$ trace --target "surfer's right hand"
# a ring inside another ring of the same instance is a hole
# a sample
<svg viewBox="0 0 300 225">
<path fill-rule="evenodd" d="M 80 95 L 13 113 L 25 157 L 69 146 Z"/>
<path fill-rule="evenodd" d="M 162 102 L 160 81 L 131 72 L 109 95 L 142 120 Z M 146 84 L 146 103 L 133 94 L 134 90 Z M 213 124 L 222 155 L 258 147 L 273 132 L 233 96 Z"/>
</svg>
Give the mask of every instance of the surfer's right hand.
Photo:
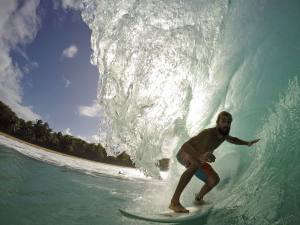
<svg viewBox="0 0 300 225">
<path fill-rule="evenodd" d="M 207 157 L 207 162 L 214 162 L 216 158 L 212 153 L 209 153 Z"/>
<path fill-rule="evenodd" d="M 207 162 L 214 162 L 216 158 L 211 152 L 207 152 L 203 154 L 200 158 L 201 161 L 204 162 L 202 161 Z"/>
</svg>

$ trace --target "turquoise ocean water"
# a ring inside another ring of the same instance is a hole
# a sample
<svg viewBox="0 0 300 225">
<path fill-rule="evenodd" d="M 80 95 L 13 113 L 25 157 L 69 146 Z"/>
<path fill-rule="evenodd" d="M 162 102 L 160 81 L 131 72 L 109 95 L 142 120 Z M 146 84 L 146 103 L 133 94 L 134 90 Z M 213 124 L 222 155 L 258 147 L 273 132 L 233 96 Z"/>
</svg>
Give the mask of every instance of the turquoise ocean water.
<svg viewBox="0 0 300 225">
<path fill-rule="evenodd" d="M 140 181 L 130 182 L 119 179 L 93 176 L 89 175 L 62 167 L 55 166 L 29 158 L 7 147 L 0 145 L 0 177 L 1 181 L 0 194 L 0 224 L 6 225 L 31 224 L 125 224 L 122 218 L 118 213 L 117 209 L 127 207 L 128 202 L 138 198 L 145 185 Z"/>
<path fill-rule="evenodd" d="M 92 31 L 91 41 L 93 50 L 91 62 L 97 66 L 100 74 L 99 79 L 98 100 L 102 107 L 99 134 L 102 142 L 112 154 L 125 150 L 142 170 L 154 178 L 150 180 L 130 180 L 88 175 L 77 170 L 68 169 L 47 164 L 27 158 L 12 150 L 1 146 L 0 169 L 0 216 L 2 224 L 148 224 L 123 218 L 117 211 L 118 207 L 131 208 L 145 213 L 166 208 L 183 169 L 174 159 L 177 150 L 183 142 L 203 128 L 213 126 L 218 112 L 225 109 L 233 114 L 231 134 L 246 140 L 261 138 L 260 142 L 251 148 L 224 144 L 216 152 L 216 162 L 212 165 L 220 175 L 221 183 L 206 197 L 213 202 L 214 207 L 210 214 L 200 220 L 189 224 L 300 224 L 300 148 L 300 80 L 300 1 L 263 0 L 211 1 L 198 0 L 142 1 L 125 1 L 84 0 L 81 7 L 82 17 Z M 189 205 L 202 184 L 194 178 L 182 196 L 183 205 Z M 156 165 L 158 160 L 165 157 L 171 157 L 171 169 L 163 182 L 157 179 L 160 175 Z"/>
</svg>

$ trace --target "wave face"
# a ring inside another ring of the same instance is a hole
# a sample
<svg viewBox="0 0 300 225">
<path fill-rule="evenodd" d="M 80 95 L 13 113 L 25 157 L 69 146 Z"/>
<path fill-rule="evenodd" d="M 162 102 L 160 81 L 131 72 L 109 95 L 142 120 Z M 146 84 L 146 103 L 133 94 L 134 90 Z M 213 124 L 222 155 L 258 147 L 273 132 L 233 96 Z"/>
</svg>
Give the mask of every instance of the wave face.
<svg viewBox="0 0 300 225">
<path fill-rule="evenodd" d="M 113 155 L 126 150 L 138 166 L 152 176 L 158 176 L 157 160 L 173 156 L 182 143 L 205 127 L 214 126 L 217 113 L 224 109 L 233 113 L 232 135 L 248 140 L 259 136 L 262 140 L 254 147 L 250 148 L 226 144 L 217 151 L 216 169 L 227 183 L 221 184 L 215 194 L 220 199 L 217 206 L 234 209 L 231 213 L 217 212 L 206 220 L 207 224 L 245 224 L 299 224 L 299 153 L 298 149 L 300 121 L 299 97 L 300 93 L 298 79 L 300 72 L 299 62 L 300 54 L 300 30 L 298 25 L 300 5 L 299 1 L 269 1 L 265 0 L 243 1 L 191 1 L 176 0 L 164 1 L 125 1 L 84 0 L 82 16 L 92 31 L 91 41 L 93 50 L 92 61 L 99 69 L 100 74 L 98 96 L 102 109 L 102 117 L 100 123 L 100 140 Z M 172 173 L 177 174 L 179 170 L 174 162 Z"/>
</svg>

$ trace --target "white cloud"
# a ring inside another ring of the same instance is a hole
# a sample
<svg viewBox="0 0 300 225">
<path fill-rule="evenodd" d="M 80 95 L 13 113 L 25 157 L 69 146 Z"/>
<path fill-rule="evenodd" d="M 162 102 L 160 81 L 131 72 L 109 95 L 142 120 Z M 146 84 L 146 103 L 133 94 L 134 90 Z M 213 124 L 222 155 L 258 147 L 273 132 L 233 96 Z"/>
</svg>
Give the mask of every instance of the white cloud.
<svg viewBox="0 0 300 225">
<path fill-rule="evenodd" d="M 99 135 L 92 135 L 90 139 L 92 143 L 99 143 L 100 139 Z"/>
<path fill-rule="evenodd" d="M 79 106 L 78 108 L 80 116 L 81 115 L 91 117 L 100 117 L 101 115 L 100 116 L 101 109 L 100 105 L 96 102 L 98 101 L 94 101 L 93 105 L 89 106 Z"/>
<path fill-rule="evenodd" d="M 18 66 L 15 64 L 10 56 L 10 51 L 13 49 L 18 49 L 25 44 L 30 42 L 35 38 L 37 31 L 40 26 L 40 20 L 36 12 L 39 2 L 38 0 L 28 0 L 21 3 L 16 0 L 1 0 L 0 5 L 0 100 L 7 104 L 17 115 L 26 120 L 33 120 L 38 119 L 41 117 L 33 112 L 31 106 L 24 106 L 22 103 L 22 94 L 21 81 L 24 75 Z M 26 53 L 22 54 L 26 56 Z"/>
<path fill-rule="evenodd" d="M 63 78 L 65 82 L 65 87 L 68 88 L 72 82 L 64 77 Z"/>
<path fill-rule="evenodd" d="M 62 133 L 66 135 L 72 135 L 71 130 L 70 128 L 66 128 Z"/>
<path fill-rule="evenodd" d="M 79 138 L 89 143 L 93 143 L 98 144 L 100 140 L 99 135 L 95 135 L 97 134 L 91 136 L 89 137 L 85 137 L 78 135 L 80 136 L 76 136 Z"/>
<path fill-rule="evenodd" d="M 74 0 L 62 0 L 62 7 L 66 9 L 70 9 L 69 8 L 78 10 L 82 9 L 83 5 L 82 1 Z"/>
<path fill-rule="evenodd" d="M 40 65 L 36 62 L 31 62 L 31 67 L 34 68 L 38 68 L 39 66 Z"/>
<path fill-rule="evenodd" d="M 39 67 L 39 64 L 36 62 L 30 62 L 26 64 L 25 64 L 22 69 L 25 74 L 29 74 L 32 70 Z"/>
<path fill-rule="evenodd" d="M 67 48 L 63 50 L 62 54 L 62 58 L 66 57 L 67 58 L 74 58 L 78 52 L 78 49 L 76 45 L 72 45 Z"/>
<path fill-rule="evenodd" d="M 67 79 L 65 79 L 65 83 L 66 81 L 65 86 L 67 88 L 70 86 L 71 82 Z"/>
<path fill-rule="evenodd" d="M 82 136 L 78 135 L 75 135 L 76 137 L 85 141 L 89 143 L 99 143 L 99 139 L 100 140 L 99 136 L 95 134 L 96 135 L 93 135 L 89 137 Z M 67 128 L 63 131 L 61 132 L 65 135 L 68 135 L 73 136 L 70 128 Z"/>
</svg>

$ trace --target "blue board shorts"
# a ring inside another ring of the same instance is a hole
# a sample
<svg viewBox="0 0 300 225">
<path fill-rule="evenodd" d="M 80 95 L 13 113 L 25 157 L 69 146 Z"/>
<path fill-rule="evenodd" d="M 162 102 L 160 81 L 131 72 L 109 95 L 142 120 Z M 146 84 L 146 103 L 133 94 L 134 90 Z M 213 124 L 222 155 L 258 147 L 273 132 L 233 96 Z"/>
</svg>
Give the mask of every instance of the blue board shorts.
<svg viewBox="0 0 300 225">
<path fill-rule="evenodd" d="M 195 175 L 196 177 L 206 183 L 209 175 L 214 172 L 214 171 L 210 165 L 208 163 L 204 162 L 205 163 L 201 163 L 201 167 L 200 168 L 196 170 Z M 186 167 L 186 169 L 189 165 L 187 164 L 189 163 L 182 159 L 182 158 L 179 153 L 178 155 L 177 153 L 176 157 L 179 163 Z"/>
</svg>

